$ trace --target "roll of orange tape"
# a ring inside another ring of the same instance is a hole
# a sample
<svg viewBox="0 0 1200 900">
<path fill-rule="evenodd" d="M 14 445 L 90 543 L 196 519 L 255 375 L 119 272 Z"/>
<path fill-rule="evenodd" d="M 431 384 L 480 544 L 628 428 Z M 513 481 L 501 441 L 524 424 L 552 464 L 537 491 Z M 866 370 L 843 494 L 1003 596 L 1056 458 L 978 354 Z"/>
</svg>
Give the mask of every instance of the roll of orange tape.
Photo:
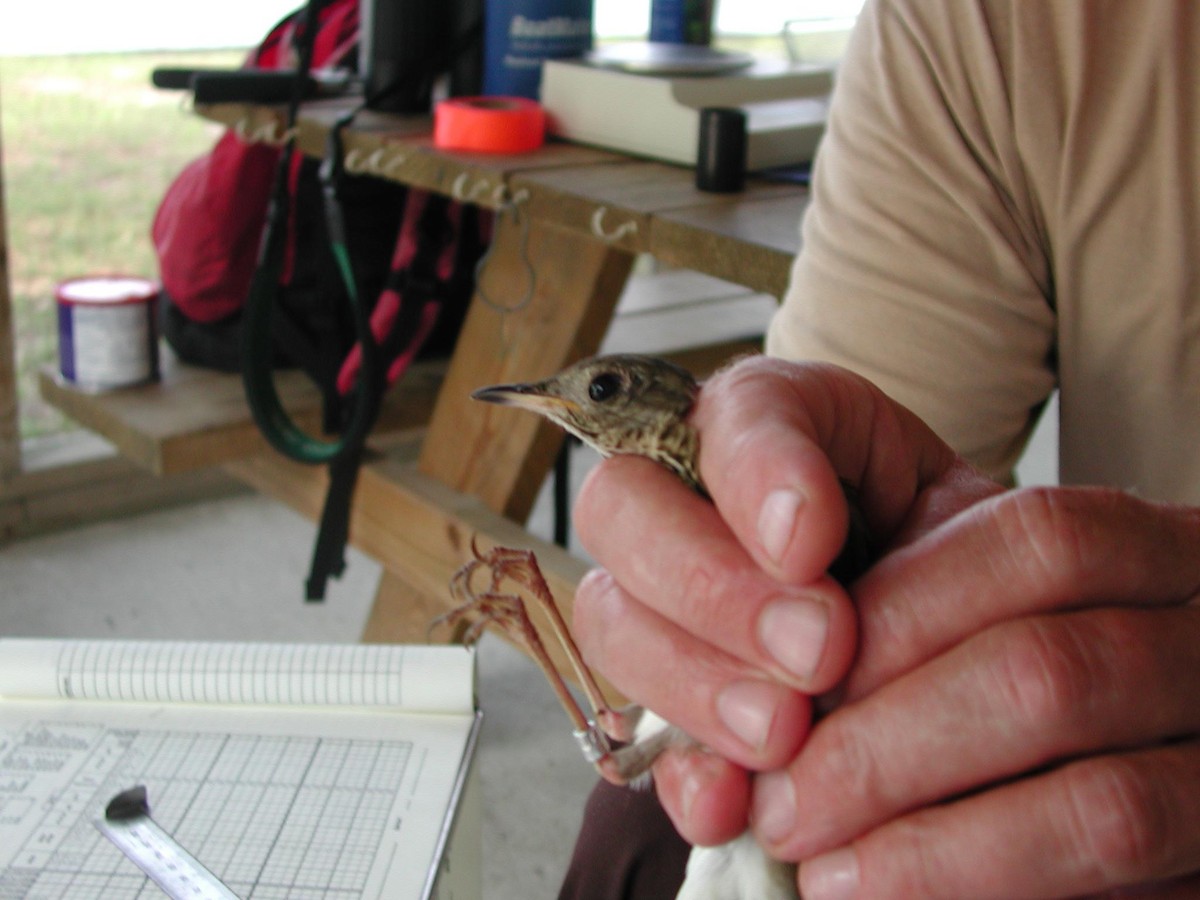
<svg viewBox="0 0 1200 900">
<path fill-rule="evenodd" d="M 434 109 L 434 145 L 440 149 L 499 154 L 528 152 L 542 145 L 545 131 L 545 112 L 539 103 L 522 97 L 481 96 L 453 98 L 439 102 Z"/>
</svg>

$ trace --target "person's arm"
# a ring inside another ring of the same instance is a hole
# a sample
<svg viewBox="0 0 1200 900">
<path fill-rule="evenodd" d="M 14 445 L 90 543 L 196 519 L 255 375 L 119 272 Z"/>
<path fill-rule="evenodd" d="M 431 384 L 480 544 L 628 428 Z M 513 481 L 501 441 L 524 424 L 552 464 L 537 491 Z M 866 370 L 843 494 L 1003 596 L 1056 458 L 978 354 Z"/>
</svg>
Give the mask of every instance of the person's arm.
<svg viewBox="0 0 1200 900">
<path fill-rule="evenodd" d="M 1009 476 L 1041 406 L 1054 388 L 1055 318 L 1048 246 L 1035 189 L 1029 182 L 1014 123 L 1012 80 L 1045 78 L 1047 91 L 1054 90 L 1055 73 L 1008 72 L 1011 37 L 1003 3 L 886 1 L 865 6 L 841 67 L 827 131 L 816 164 L 812 200 L 789 290 L 768 334 L 767 352 L 784 358 L 831 361 L 864 375 L 929 423 L 944 440 L 995 478 Z M 1022 15 L 1038 18 L 1037 3 Z"/>
</svg>

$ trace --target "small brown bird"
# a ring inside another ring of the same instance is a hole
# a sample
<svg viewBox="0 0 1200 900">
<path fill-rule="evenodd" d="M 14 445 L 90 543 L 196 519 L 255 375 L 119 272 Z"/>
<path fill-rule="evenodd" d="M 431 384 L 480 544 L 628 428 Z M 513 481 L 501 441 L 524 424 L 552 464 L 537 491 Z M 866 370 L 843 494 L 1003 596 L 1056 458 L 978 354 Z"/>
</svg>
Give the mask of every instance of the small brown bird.
<svg viewBox="0 0 1200 900">
<path fill-rule="evenodd" d="M 703 492 L 697 467 L 699 439 L 687 419 L 700 388 L 690 372 L 658 358 L 625 354 L 588 358 L 542 381 L 485 387 L 471 394 L 475 399 L 525 409 L 541 414 L 591 446 L 603 456 L 630 454 L 645 456 L 669 468 L 694 489 Z"/>
<path fill-rule="evenodd" d="M 471 395 L 476 399 L 526 409 L 547 417 L 604 455 L 631 454 L 643 456 L 663 464 L 701 494 L 706 493 L 698 470 L 699 436 L 687 419 L 699 392 L 698 382 L 685 370 L 661 359 L 632 355 L 613 355 L 585 359 L 542 381 L 485 387 Z M 689 859 L 686 880 L 676 900 L 790 900 L 797 897 L 795 867 L 771 859 L 748 833 L 720 847 L 695 848 Z M 632 780 L 648 771 L 655 758 L 669 746 L 695 741 L 649 711 L 637 719 L 633 743 L 612 753 L 622 777 Z M 851 536 L 831 572 L 843 580 L 863 570 L 869 557 L 866 530 L 849 485 L 842 484 L 851 508 Z"/>
<path fill-rule="evenodd" d="M 584 359 L 541 381 L 490 386 L 475 391 L 471 396 L 477 400 L 525 409 L 542 415 L 582 440 L 605 457 L 620 454 L 641 455 L 664 465 L 702 495 L 708 496 L 698 470 L 699 436 L 687 419 L 701 388 L 694 377 L 687 370 L 659 358 L 629 354 L 615 354 Z M 843 480 L 842 487 L 850 510 L 850 527 L 843 549 L 828 571 L 840 582 L 846 585 L 865 570 L 873 557 L 872 542 L 853 486 Z"/>
</svg>

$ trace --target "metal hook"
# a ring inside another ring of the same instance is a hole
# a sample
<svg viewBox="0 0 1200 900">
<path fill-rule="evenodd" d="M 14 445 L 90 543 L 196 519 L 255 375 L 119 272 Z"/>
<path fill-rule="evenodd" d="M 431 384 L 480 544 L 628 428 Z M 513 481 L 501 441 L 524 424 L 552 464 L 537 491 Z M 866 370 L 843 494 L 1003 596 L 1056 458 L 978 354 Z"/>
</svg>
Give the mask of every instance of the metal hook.
<svg viewBox="0 0 1200 900">
<path fill-rule="evenodd" d="M 379 172 L 382 176 L 389 177 L 395 174 L 397 170 L 403 166 L 408 158 L 406 154 L 396 150 L 381 166 Z"/>
<path fill-rule="evenodd" d="M 242 142 L 250 144 L 260 143 L 275 146 L 282 146 L 295 138 L 298 132 L 296 128 L 288 128 L 280 131 L 278 122 L 274 120 L 267 121 L 252 130 L 250 117 L 246 116 L 238 119 L 232 127 L 235 134 Z"/>
<path fill-rule="evenodd" d="M 236 137 L 243 143 L 252 143 L 247 132 L 248 116 L 241 117 L 233 124 L 232 129 Z"/>
<path fill-rule="evenodd" d="M 491 198 L 492 204 L 496 209 L 501 211 L 510 206 L 514 209 L 528 200 L 530 195 L 528 190 L 523 188 L 510 195 L 508 186 L 504 184 L 499 184 L 493 189 Z"/>
<path fill-rule="evenodd" d="M 367 154 L 358 148 L 353 148 L 348 151 L 345 158 L 344 166 L 347 172 L 357 175 L 362 174 L 381 175 L 385 174 L 386 169 L 384 161 L 386 154 L 386 148 L 380 146 Z M 390 167 L 395 160 L 386 165 Z M 398 162 L 404 161 L 402 156 Z"/>
<path fill-rule="evenodd" d="M 343 165 L 346 172 L 350 174 L 357 175 L 370 171 L 370 158 L 365 156 L 358 148 L 352 148 L 346 153 Z"/>
<path fill-rule="evenodd" d="M 481 178 L 471 185 L 469 191 L 466 186 L 470 176 L 469 172 L 463 171 L 457 176 L 452 184 L 451 191 L 452 198 L 463 203 L 472 203 L 492 189 L 489 180 L 485 178 Z M 504 186 L 500 185 L 498 189 L 503 190 Z"/>
<path fill-rule="evenodd" d="M 476 290 L 482 302 L 502 315 L 522 310 L 532 301 L 536 284 L 536 271 L 528 251 L 528 242 L 530 227 L 529 217 L 521 215 L 521 206 L 529 199 L 529 192 L 523 189 L 510 197 L 503 199 L 508 189 L 501 184 L 492 195 L 498 202 L 495 221 L 497 225 L 504 215 L 511 215 L 518 228 L 518 239 L 519 255 L 528 277 L 526 291 L 514 305 L 505 305 L 494 300 L 488 293 L 484 285 L 484 271 L 494 252 L 496 245 L 495 232 L 494 228 L 492 242 L 478 261 L 475 268 L 475 278 Z"/>
<path fill-rule="evenodd" d="M 639 226 L 635 220 L 628 220 L 620 224 L 610 232 L 604 232 L 603 221 L 608 212 L 608 206 L 598 206 L 591 217 L 591 229 L 594 236 L 607 243 L 614 243 L 622 238 L 636 234 Z"/>
</svg>

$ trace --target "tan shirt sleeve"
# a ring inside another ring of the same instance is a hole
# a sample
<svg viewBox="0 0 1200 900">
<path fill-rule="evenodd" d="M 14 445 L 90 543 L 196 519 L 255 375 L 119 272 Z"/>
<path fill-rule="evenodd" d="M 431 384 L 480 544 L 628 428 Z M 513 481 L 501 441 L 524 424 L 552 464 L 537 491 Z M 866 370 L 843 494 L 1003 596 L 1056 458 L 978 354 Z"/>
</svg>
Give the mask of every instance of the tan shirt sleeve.
<svg viewBox="0 0 1200 900">
<path fill-rule="evenodd" d="M 960 1 L 881 2 L 867 4 L 843 62 L 827 131 L 815 167 L 812 204 L 803 224 L 803 249 L 794 266 L 791 286 L 768 332 L 767 352 L 788 358 L 829 360 L 860 372 L 918 414 L 960 452 L 996 477 L 1008 477 L 1055 382 L 1053 351 L 1056 324 L 1045 237 L 1009 124 L 1011 117 L 1002 50 L 1004 24 L 990 21 L 982 4 Z"/>
</svg>

